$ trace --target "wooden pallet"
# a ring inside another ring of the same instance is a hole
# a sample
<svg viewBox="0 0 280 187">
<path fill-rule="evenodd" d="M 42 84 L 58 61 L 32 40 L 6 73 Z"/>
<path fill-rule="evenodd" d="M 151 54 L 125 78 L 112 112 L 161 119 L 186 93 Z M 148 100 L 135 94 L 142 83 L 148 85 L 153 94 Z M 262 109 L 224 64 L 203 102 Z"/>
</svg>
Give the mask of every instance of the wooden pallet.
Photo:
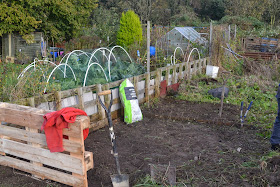
<svg viewBox="0 0 280 187">
<path fill-rule="evenodd" d="M 278 55 L 274 53 L 257 52 L 256 52 L 246 52 L 242 55 L 245 57 L 252 58 L 256 60 L 260 59 L 269 60 L 270 60 L 274 58 L 279 58 L 280 56 L 280 55 Z"/>
<path fill-rule="evenodd" d="M 87 177 L 87 171 L 93 167 L 93 153 L 85 151 L 84 146 L 83 133 L 83 129 L 88 128 L 90 123 L 88 116 L 77 116 L 76 122 L 72 124 L 69 124 L 69 128 L 63 130 L 63 134 L 68 136 L 70 138 L 62 140 L 65 151 L 60 153 L 51 153 L 47 146 L 45 134 L 40 129 L 44 120 L 43 115 L 52 111 L 48 111 L 19 105 L 4 103 L 0 103 L 0 121 L 2 121 L 2 125 L 0 125 L 0 165 L 8 166 L 31 174 L 42 179 L 48 179 L 72 186 L 88 186 Z"/>
</svg>

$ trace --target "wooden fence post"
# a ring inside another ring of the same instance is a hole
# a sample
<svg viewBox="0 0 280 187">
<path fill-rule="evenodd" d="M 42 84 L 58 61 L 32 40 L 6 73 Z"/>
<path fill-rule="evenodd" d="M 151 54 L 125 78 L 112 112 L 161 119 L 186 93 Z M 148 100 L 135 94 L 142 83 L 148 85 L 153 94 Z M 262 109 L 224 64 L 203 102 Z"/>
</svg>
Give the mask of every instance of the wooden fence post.
<svg viewBox="0 0 280 187">
<path fill-rule="evenodd" d="M 138 86 L 139 76 L 134 76 L 133 80 L 134 88 L 136 93 L 137 99 L 138 97 Z"/>
<path fill-rule="evenodd" d="M 62 109 L 62 101 L 61 92 L 60 91 L 56 91 L 55 93 L 56 105 L 56 109 L 57 111 Z"/>
<path fill-rule="evenodd" d="M 110 95 L 106 95 L 104 96 L 105 102 L 106 107 L 108 107 L 110 103 L 110 99 L 114 99 L 110 97 L 112 96 Z M 104 85 L 104 90 L 109 90 L 109 84 L 108 83 Z"/>
<path fill-rule="evenodd" d="M 147 103 L 149 108 L 149 97 L 150 83 L 150 73 L 146 73 L 145 78 L 145 100 Z"/>
<path fill-rule="evenodd" d="M 159 67 L 156 72 L 155 85 L 155 96 L 156 98 L 160 96 L 160 89 L 161 75 L 161 70 Z"/>
<path fill-rule="evenodd" d="M 199 72 L 201 75 L 202 71 L 202 61 L 203 60 L 199 59 Z"/>
<path fill-rule="evenodd" d="M 199 60 L 195 60 L 194 63 L 194 74 L 197 75 L 197 72 L 198 68 L 197 67 Z"/>
<path fill-rule="evenodd" d="M 97 84 L 96 91 L 96 97 L 98 108 L 98 115 L 100 120 L 102 120 L 106 118 L 105 113 L 105 111 L 102 107 L 98 98 L 98 93 L 102 91 L 102 89 L 101 84 Z M 101 98 L 102 100 L 102 95 Z"/>
<path fill-rule="evenodd" d="M 171 66 L 167 66 L 166 68 L 166 72 L 165 77 L 167 87 L 168 86 L 169 80 L 170 69 L 168 68 Z"/>
<path fill-rule="evenodd" d="M 213 29 L 212 20 L 210 23 L 210 37 L 209 41 L 210 39 L 209 44 L 209 55 L 211 59 L 212 56 L 213 42 Z"/>
<path fill-rule="evenodd" d="M 178 79 L 181 80 L 183 79 L 183 71 L 182 73 L 183 67 L 183 63 L 180 63 L 179 68 L 179 74 Z"/>
<path fill-rule="evenodd" d="M 187 79 L 190 80 L 191 78 L 191 62 L 189 61 L 186 67 L 187 67 L 186 73 L 187 71 Z"/>
<path fill-rule="evenodd" d="M 79 109 L 84 110 L 85 109 L 84 105 L 83 96 L 83 88 L 81 87 L 79 88 L 77 88 L 78 95 L 78 99 L 79 105 L 78 103 Z"/>
<path fill-rule="evenodd" d="M 175 84 L 176 82 L 176 68 L 177 70 L 176 65 L 173 66 L 173 71 L 172 75 L 173 75 L 172 79 L 172 83 L 170 84 Z"/>
</svg>

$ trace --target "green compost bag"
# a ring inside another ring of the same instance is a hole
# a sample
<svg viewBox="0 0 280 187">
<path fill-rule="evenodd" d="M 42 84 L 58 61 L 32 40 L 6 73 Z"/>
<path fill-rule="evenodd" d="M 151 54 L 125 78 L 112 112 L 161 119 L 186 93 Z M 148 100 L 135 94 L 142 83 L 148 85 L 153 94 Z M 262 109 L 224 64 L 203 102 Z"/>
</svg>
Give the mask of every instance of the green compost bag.
<svg viewBox="0 0 280 187">
<path fill-rule="evenodd" d="M 130 124 L 139 121 L 143 119 L 142 113 L 140 108 L 139 105 L 135 90 L 133 84 L 127 79 L 125 79 L 121 84 L 119 88 L 120 98 L 122 103 L 124 107 L 124 121 L 128 124 Z"/>
</svg>

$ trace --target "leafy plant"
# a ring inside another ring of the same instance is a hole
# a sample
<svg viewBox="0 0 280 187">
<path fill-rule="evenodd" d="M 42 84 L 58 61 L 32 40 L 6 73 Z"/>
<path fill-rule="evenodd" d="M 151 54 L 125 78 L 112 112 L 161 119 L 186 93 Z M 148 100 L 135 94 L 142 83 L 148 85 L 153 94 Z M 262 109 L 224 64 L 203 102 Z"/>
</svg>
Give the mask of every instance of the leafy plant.
<svg viewBox="0 0 280 187">
<path fill-rule="evenodd" d="M 18 32 L 22 35 L 31 34 L 29 33 L 38 30 L 44 32 L 44 34 L 50 38 L 54 39 L 56 41 L 60 41 L 64 39 L 69 40 L 79 32 L 84 26 L 88 24 L 88 19 L 92 10 L 97 7 L 96 0 L 82 0 L 78 1 L 74 0 L 51 0 L 44 1 L 22 0 L 21 1 L 15 0 L 2 0 L 2 3 L 0 5 L 0 35 L 13 32 Z"/>
</svg>

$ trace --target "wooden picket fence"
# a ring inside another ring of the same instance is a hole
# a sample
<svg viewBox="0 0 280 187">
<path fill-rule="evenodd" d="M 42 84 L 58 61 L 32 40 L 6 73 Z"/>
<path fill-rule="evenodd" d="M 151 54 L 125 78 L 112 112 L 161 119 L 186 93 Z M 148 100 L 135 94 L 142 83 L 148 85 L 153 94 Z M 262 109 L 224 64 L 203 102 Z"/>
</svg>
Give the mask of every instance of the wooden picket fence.
<svg viewBox="0 0 280 187">
<path fill-rule="evenodd" d="M 97 97 L 97 93 L 106 90 L 111 89 L 113 94 L 112 119 L 120 118 L 121 114 L 121 108 L 122 108 L 119 96 L 119 86 L 123 80 L 117 81 L 101 85 L 100 84 L 77 88 L 53 93 L 46 94 L 42 96 L 34 97 L 26 99 L 22 99 L 18 104 L 26 105 L 46 110 L 59 110 L 65 107 L 75 107 L 84 110 L 90 117 L 92 131 L 104 127 L 108 123 L 106 117 L 104 110 L 99 103 Z M 148 73 L 128 78 L 134 85 L 137 96 L 140 103 L 143 103 L 154 97 L 159 97 L 160 91 L 160 84 L 162 80 L 166 80 L 167 85 L 175 84 L 181 79 L 190 79 L 193 74 L 202 73 L 203 68 L 210 64 L 210 58 L 205 58 L 187 63 L 187 62 L 180 63 L 170 66 L 159 68 L 155 71 Z M 110 101 L 110 96 L 101 96 L 101 98 L 107 105 Z"/>
<path fill-rule="evenodd" d="M 87 171 L 93 167 L 93 153 L 85 151 L 83 135 L 83 129 L 88 128 L 90 123 L 88 116 L 77 116 L 76 122 L 69 125 L 69 129 L 64 129 L 62 133 L 70 138 L 63 140 L 64 152 L 51 153 L 47 146 L 45 134 L 43 134 L 40 130 L 44 120 L 43 115 L 51 111 L 24 106 L 0 102 L 0 121 L 2 122 L 0 125 L 0 165 L 8 166 L 26 172 L 43 179 L 48 179 L 72 186 L 88 187 L 87 176 Z"/>
</svg>

